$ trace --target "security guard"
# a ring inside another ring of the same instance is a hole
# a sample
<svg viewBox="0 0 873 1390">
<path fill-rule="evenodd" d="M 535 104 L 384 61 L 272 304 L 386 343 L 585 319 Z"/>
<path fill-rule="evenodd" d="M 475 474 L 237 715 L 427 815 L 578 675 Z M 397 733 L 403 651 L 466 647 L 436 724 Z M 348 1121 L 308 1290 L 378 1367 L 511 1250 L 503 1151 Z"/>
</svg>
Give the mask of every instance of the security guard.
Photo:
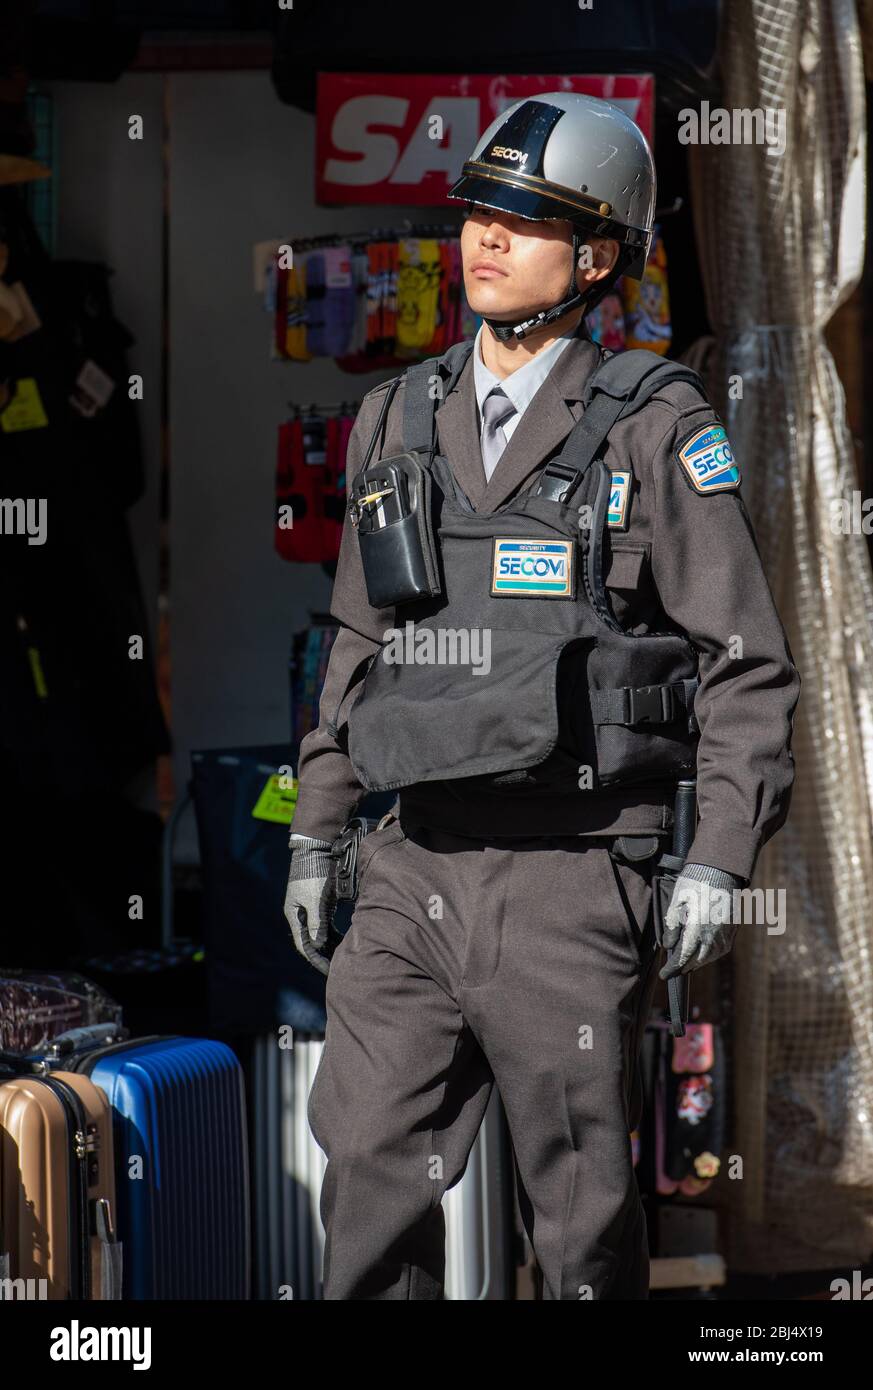
<svg viewBox="0 0 873 1390">
<path fill-rule="evenodd" d="M 414 370 L 366 395 L 350 441 L 347 471 L 353 493 L 331 604 L 340 625 L 326 676 L 319 725 L 302 743 L 286 912 L 298 949 L 327 974 L 327 852 L 367 787 L 398 787 L 394 813 L 362 842 L 354 922 L 329 965 L 326 1044 L 309 1102 L 309 1122 L 328 1159 L 320 1204 L 327 1234 L 324 1295 L 329 1299 L 442 1299 L 444 1283 L 443 1193 L 461 1177 L 496 1079 L 510 1125 L 522 1215 L 543 1275 L 545 1299 L 645 1299 L 648 1295 L 648 1239 L 628 1139 L 642 1115 L 638 1057 L 659 965 L 652 914 L 654 865 L 670 840 L 675 779 L 697 771 L 699 823 L 666 920 L 681 951 L 672 971 L 697 969 L 730 950 L 737 924 L 712 905 L 751 878 L 761 846 L 785 823 L 794 775 L 790 736 L 801 683 L 768 587 L 725 430 L 692 374 L 671 363 L 672 378 L 624 398 L 614 384 L 626 367 L 589 338 L 583 318 L 621 274 L 642 278 L 654 220 L 655 178 L 651 153 L 639 129 L 614 105 L 574 93 L 552 93 L 514 104 L 487 129 L 450 194 L 468 204 L 461 240 L 467 298 L 484 321 L 474 344 L 450 351 L 446 370 Z M 440 499 L 438 563 L 417 598 L 386 603 L 394 564 L 371 560 L 392 529 L 373 512 L 427 475 Z M 471 640 L 465 659 L 396 655 L 400 638 L 455 636 L 466 614 Z M 362 464 L 374 460 L 395 483 L 369 492 L 353 486 Z M 430 466 L 416 472 L 408 458 L 425 456 L 431 430 Z M 473 630 L 492 639 L 474 655 Z"/>
</svg>

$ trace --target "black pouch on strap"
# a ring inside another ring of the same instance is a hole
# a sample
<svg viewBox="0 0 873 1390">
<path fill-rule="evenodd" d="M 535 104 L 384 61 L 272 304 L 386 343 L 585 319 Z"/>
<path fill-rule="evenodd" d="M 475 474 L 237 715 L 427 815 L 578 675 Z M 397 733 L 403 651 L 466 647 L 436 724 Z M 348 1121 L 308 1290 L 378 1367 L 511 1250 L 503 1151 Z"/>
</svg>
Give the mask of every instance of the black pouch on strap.
<svg viewBox="0 0 873 1390">
<path fill-rule="evenodd" d="M 456 382 L 472 349 L 472 341 L 454 345 L 444 355 L 417 363 L 393 381 L 385 397 L 363 465 L 349 488 L 349 513 L 357 530 L 369 604 L 381 608 L 439 595 L 442 590 L 434 516 L 433 477 L 430 471 L 435 455 L 435 419 L 437 404 Z M 403 435 L 405 452 L 371 463 L 376 444 L 385 424 L 390 404 L 402 380 L 405 384 Z M 441 383 L 439 390 L 433 390 L 435 381 Z"/>
<path fill-rule="evenodd" d="M 350 491 L 350 514 L 358 533 L 362 564 L 370 605 L 380 608 L 439 594 L 441 590 L 437 549 L 433 523 L 432 479 L 429 471 L 413 453 L 408 453 L 381 460 L 363 469 L 355 478 Z"/>
</svg>

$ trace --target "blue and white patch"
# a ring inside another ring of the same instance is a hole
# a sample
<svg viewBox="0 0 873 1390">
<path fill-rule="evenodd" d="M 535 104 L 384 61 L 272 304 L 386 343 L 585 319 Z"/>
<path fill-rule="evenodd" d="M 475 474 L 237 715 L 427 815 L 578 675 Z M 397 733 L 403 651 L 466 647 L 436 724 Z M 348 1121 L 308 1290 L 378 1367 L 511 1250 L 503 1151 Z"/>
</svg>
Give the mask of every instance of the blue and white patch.
<svg viewBox="0 0 873 1390">
<path fill-rule="evenodd" d="M 612 480 L 607 516 L 607 525 L 612 528 L 626 530 L 628 525 L 631 492 L 630 485 L 631 473 L 627 471 L 614 471 L 611 476 Z"/>
<path fill-rule="evenodd" d="M 696 430 L 676 451 L 676 456 L 697 493 L 705 494 L 725 490 L 738 490 L 741 478 L 724 427 L 720 424 L 710 424 Z"/>
<path fill-rule="evenodd" d="M 494 537 L 491 595 L 498 596 L 574 598 L 575 573 L 573 541 L 508 538 Z"/>
</svg>

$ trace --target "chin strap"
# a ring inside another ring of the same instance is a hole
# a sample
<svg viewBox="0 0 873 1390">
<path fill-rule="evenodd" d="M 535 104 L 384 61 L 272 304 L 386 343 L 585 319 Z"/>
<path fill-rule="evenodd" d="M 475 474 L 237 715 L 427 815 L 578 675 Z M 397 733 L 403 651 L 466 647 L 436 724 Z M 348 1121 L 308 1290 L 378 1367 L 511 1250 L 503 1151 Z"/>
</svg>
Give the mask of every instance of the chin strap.
<svg viewBox="0 0 873 1390">
<path fill-rule="evenodd" d="M 532 317 L 513 325 L 490 318 L 483 315 L 483 320 L 500 341 L 507 341 L 514 336 L 521 340 L 538 328 L 551 324 L 582 303 L 586 297 L 585 293 L 579 291 L 576 280 L 580 250 L 586 239 L 581 231 L 574 229 L 573 234 L 571 277 L 567 293 L 561 301 L 548 310 L 541 311 Z"/>
</svg>

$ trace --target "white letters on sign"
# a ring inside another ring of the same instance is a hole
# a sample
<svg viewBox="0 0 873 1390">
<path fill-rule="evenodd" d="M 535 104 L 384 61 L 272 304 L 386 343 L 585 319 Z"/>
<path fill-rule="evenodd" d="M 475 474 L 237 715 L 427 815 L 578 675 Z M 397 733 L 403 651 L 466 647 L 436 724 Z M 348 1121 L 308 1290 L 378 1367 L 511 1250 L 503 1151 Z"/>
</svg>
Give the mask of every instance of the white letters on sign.
<svg viewBox="0 0 873 1390">
<path fill-rule="evenodd" d="M 479 98 L 445 97 L 435 96 L 403 149 L 398 138 L 382 130 L 372 130 L 372 126 L 393 126 L 402 131 L 410 104 L 403 98 L 375 95 L 352 97 L 337 110 L 331 131 L 333 147 L 356 157 L 348 159 L 331 158 L 326 161 L 324 173 L 328 181 L 349 186 L 362 186 L 386 181 L 402 184 L 418 184 L 429 172 L 441 172 L 453 179 L 458 176 L 464 160 L 477 141 L 479 133 Z M 448 138 L 443 146 L 428 137 L 428 122 L 434 114 L 442 115 Z"/>
<path fill-rule="evenodd" d="M 325 165 L 325 176 L 329 181 L 356 186 L 377 183 L 390 178 L 398 157 L 398 141 L 390 134 L 368 130 L 368 124 L 403 127 L 410 102 L 402 98 L 385 96 L 369 95 L 352 97 L 337 109 L 331 133 L 334 147 L 365 158 L 348 160 L 328 159 Z"/>
</svg>

